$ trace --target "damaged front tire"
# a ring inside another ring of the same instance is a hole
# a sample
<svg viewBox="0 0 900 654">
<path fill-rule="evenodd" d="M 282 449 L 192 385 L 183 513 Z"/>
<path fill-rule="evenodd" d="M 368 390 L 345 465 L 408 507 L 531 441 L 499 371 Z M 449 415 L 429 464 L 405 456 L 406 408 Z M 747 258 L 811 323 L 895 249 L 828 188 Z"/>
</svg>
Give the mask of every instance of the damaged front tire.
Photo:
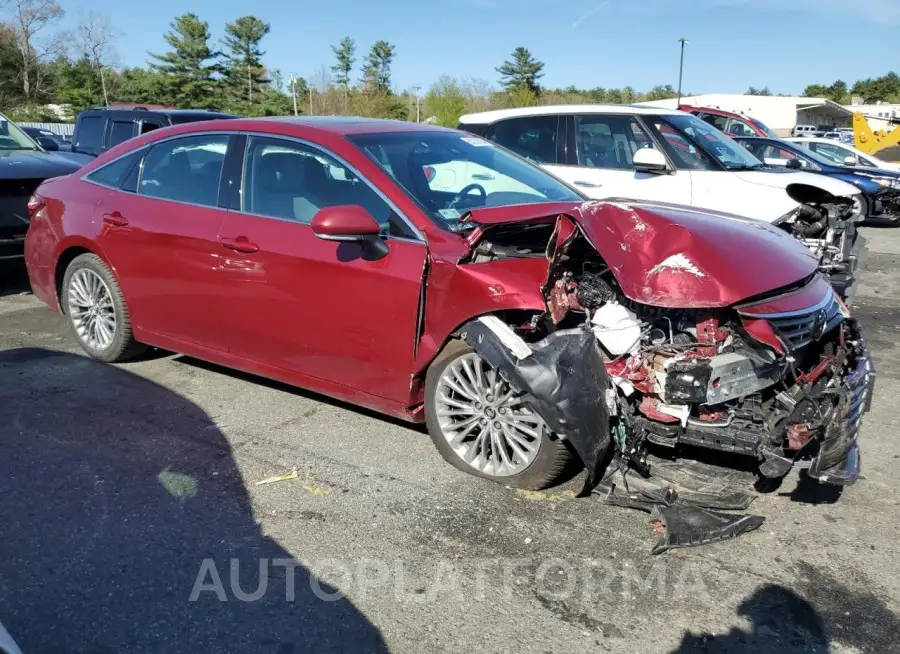
<svg viewBox="0 0 900 654">
<path fill-rule="evenodd" d="M 515 392 L 504 379 L 468 345 L 461 341 L 452 341 L 433 362 L 427 373 L 425 383 L 425 414 L 428 431 L 436 447 L 446 461 L 462 471 L 517 488 L 536 490 L 552 485 L 559 479 L 571 458 L 571 454 L 565 444 L 553 436 L 542 419 L 531 408 L 527 394 Z"/>
</svg>

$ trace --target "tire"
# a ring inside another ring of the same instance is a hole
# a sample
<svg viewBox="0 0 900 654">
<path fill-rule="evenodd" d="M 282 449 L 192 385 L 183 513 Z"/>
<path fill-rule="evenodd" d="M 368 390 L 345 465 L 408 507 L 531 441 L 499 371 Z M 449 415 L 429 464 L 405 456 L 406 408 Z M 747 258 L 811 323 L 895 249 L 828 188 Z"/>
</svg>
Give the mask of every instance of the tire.
<svg viewBox="0 0 900 654">
<path fill-rule="evenodd" d="M 497 441 L 510 458 L 518 461 L 522 465 L 512 467 L 501 474 L 497 474 L 496 466 L 479 467 L 466 461 L 445 435 L 446 423 L 457 418 L 442 417 L 439 412 L 449 407 L 443 406 L 438 394 L 447 391 L 445 373 L 453 374 L 452 366 L 480 362 L 487 375 L 496 374 L 475 352 L 475 350 L 462 341 L 451 341 L 437 357 L 427 371 L 425 382 L 425 415 L 428 432 L 437 449 L 446 461 L 461 471 L 512 487 L 531 490 L 538 490 L 548 487 L 558 481 L 572 457 L 571 452 L 563 442 L 553 436 L 542 422 L 519 397 L 513 403 L 516 408 L 508 408 L 503 404 L 498 404 L 497 413 L 504 409 L 508 420 L 515 421 L 517 417 L 529 421 L 538 420 L 543 428 L 533 430 L 539 435 L 527 444 L 537 448 L 529 462 L 518 458 L 508 438 Z M 499 396 L 511 392 L 505 382 L 499 380 Z M 468 442 L 475 441 L 482 428 L 479 424 L 474 429 Z M 524 435 L 520 432 L 514 431 L 521 452 L 524 448 L 519 439 Z M 504 427 L 503 432 L 513 431 Z M 532 422 L 519 423 L 527 426 Z"/>
<path fill-rule="evenodd" d="M 92 358 L 109 363 L 124 361 L 141 354 L 147 348 L 133 339 L 130 317 L 125 300 L 114 274 L 103 260 L 95 254 L 85 253 L 72 260 L 66 270 L 63 280 L 60 296 L 60 303 L 71 331 L 85 352 Z M 91 319 L 82 317 L 93 310 L 97 316 L 93 323 L 103 323 L 102 331 L 90 327 Z M 85 308 L 92 298 L 96 300 L 90 309 Z M 108 321 L 112 316 L 112 328 Z M 94 288 L 94 294 L 87 291 Z"/>
</svg>

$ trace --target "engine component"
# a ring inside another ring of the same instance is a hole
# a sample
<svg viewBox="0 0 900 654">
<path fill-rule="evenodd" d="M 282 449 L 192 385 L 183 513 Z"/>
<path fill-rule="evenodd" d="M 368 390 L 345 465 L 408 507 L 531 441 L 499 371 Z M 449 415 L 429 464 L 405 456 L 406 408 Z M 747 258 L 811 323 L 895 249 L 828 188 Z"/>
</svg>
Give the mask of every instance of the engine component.
<svg viewBox="0 0 900 654">
<path fill-rule="evenodd" d="M 604 305 L 594 313 L 592 320 L 594 334 L 607 351 L 614 356 L 619 356 L 625 354 L 638 343 L 642 332 L 642 327 L 635 314 L 624 306 L 615 302 Z"/>
<path fill-rule="evenodd" d="M 771 386 L 778 382 L 783 376 L 783 367 L 778 363 L 756 366 L 750 358 L 741 354 L 733 352 L 715 356 L 709 361 L 710 373 L 706 394 L 708 404 L 716 404 L 755 393 Z"/>
<path fill-rule="evenodd" d="M 681 360 L 673 360 L 666 369 L 663 396 L 666 402 L 680 402 L 703 403 L 707 402 L 708 389 L 712 372 L 709 360 L 695 359 L 685 359 Z"/>
<path fill-rule="evenodd" d="M 612 288 L 600 275 L 585 271 L 574 294 L 580 305 L 588 309 L 596 309 L 605 304 L 616 301 L 616 294 Z"/>
</svg>

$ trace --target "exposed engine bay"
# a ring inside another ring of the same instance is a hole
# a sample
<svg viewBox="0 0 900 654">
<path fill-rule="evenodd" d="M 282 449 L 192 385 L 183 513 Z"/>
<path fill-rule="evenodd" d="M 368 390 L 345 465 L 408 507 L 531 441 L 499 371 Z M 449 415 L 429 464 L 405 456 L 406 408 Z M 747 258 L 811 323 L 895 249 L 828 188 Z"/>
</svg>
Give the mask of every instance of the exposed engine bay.
<svg viewBox="0 0 900 654">
<path fill-rule="evenodd" d="M 857 224 L 865 219 L 861 199 L 835 196 L 821 189 L 801 184 L 788 185 L 786 190 L 789 196 L 801 205 L 775 224 L 805 244 L 819 261 L 819 269 L 833 285 L 842 298 L 846 299 L 859 265 L 859 248 L 862 237 L 857 234 Z"/>
<path fill-rule="evenodd" d="M 753 495 L 731 492 L 727 498 L 701 493 L 675 493 L 670 486 L 617 491 L 613 476 L 631 471 L 632 486 L 654 475 L 653 452 L 678 460 L 695 448 L 745 457 L 755 463 L 760 479 L 781 480 L 793 467 L 822 482 L 844 485 L 855 483 L 860 473 L 857 437 L 862 414 L 867 410 L 875 375 L 859 327 L 840 298 L 818 273 L 730 306 L 677 308 L 635 301 L 633 286 L 627 287 L 576 223 L 561 215 L 547 246 L 548 277 L 542 289 L 547 310 L 524 324 L 507 325 L 496 319 L 468 324 L 462 336 L 516 388 L 531 394 L 535 411 L 579 454 L 587 469 L 585 491 L 602 492 L 608 503 L 650 511 L 656 520 L 669 524 L 669 536 L 654 551 L 732 537 L 761 525 L 761 517 L 720 514 L 718 509 L 746 509 Z M 480 242 L 472 260 L 529 255 L 548 236 L 533 225 L 517 239 L 504 227 Z M 691 280 L 703 281 L 707 273 L 686 255 L 671 255 L 648 271 L 647 280 L 664 271 L 672 286 L 684 292 Z M 834 216 L 810 213 L 801 207 L 797 221 L 806 234 L 831 230 Z M 672 529 L 672 523 L 684 526 L 689 533 Z"/>
</svg>

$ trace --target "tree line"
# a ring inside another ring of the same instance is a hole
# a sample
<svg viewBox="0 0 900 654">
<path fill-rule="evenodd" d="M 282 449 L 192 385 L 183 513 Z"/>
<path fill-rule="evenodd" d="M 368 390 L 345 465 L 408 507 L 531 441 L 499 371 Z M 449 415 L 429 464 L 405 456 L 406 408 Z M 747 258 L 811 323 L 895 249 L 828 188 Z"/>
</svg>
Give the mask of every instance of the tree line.
<svg viewBox="0 0 900 654">
<path fill-rule="evenodd" d="M 305 77 L 294 77 L 266 65 L 264 44 L 272 26 L 254 15 L 241 16 L 225 25 L 223 38 L 214 41 L 208 23 L 191 11 L 174 18 L 164 36 L 165 51 L 149 53 L 146 66 L 119 67 L 115 45 L 122 36 L 106 17 L 94 12 L 80 15 L 77 28 L 68 32 L 59 28 L 65 12 L 57 0 L 0 0 L 0 101 L 5 112 L 15 120 L 59 120 L 51 105 L 68 107 L 70 121 L 82 108 L 113 103 L 157 104 L 188 108 L 206 108 L 250 116 L 293 114 L 350 115 L 418 120 L 432 117 L 438 124 L 454 126 L 462 113 L 540 104 L 628 103 L 677 97 L 672 85 L 658 85 L 643 93 L 632 88 L 547 88 L 541 83 L 546 65 L 524 47 L 517 47 L 497 69 L 499 87 L 484 79 L 439 77 L 427 88 L 394 89 L 391 73 L 397 47 L 382 39 L 361 50 L 350 35 L 331 47 L 331 63 L 321 65 Z M 839 80 L 828 87 L 817 83 L 806 88 L 805 95 L 829 97 L 843 103 L 852 94 L 872 99 L 900 99 L 900 78 L 893 72 L 883 77 L 858 81 L 851 87 Z M 750 88 L 747 93 L 771 94 L 770 90 Z"/>
</svg>

